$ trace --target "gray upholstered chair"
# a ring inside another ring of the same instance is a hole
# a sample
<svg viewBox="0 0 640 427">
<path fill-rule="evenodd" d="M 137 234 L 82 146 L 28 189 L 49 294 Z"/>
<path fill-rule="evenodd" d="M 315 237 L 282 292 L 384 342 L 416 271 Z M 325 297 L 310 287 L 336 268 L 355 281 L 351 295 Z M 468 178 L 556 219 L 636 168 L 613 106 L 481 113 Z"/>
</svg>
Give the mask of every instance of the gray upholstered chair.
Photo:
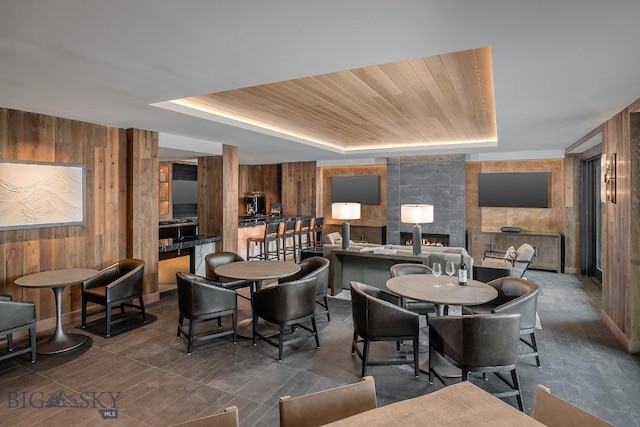
<svg viewBox="0 0 640 427">
<path fill-rule="evenodd" d="M 248 287 L 251 295 L 248 298 L 240 294 L 236 294 L 243 298 L 251 300 L 251 297 L 253 293 L 254 282 L 250 280 L 239 279 L 231 279 L 222 277 L 215 273 L 215 269 L 219 266 L 235 262 L 245 261 L 241 256 L 233 252 L 221 252 L 211 253 L 205 256 L 205 271 L 206 277 L 220 283 L 224 287 L 227 289 L 235 290 Z"/>
<path fill-rule="evenodd" d="M 415 355 L 419 355 L 419 315 L 401 307 L 399 297 L 381 290 L 375 287 L 351 280 L 351 299 L 354 330 L 352 345 L 352 355 L 357 355 L 362 361 L 362 378 L 366 375 L 367 366 L 409 364 L 414 365 L 414 375 L 419 378 L 419 357 L 414 357 L 411 361 L 405 358 L 371 361 L 369 359 L 369 349 L 371 341 L 396 341 L 396 348 L 399 349 L 400 341 L 407 340 L 413 340 L 413 350 Z M 363 346 L 362 352 L 358 346 L 360 342 Z"/>
<path fill-rule="evenodd" d="M 391 266 L 390 271 L 390 277 L 395 277 L 412 274 L 431 274 L 431 268 L 428 266 L 423 264 L 409 263 L 402 263 Z M 434 304 L 405 298 L 401 298 L 403 307 L 419 314 L 423 314 L 428 324 L 428 317 L 429 313 L 436 314 L 436 309 Z"/>
<path fill-rule="evenodd" d="M 144 324 L 147 320 L 143 300 L 144 261 L 139 259 L 123 259 L 103 269 L 95 276 L 82 282 L 82 328 L 86 328 L 87 308 L 88 301 L 105 306 L 106 317 L 105 337 L 110 337 L 112 325 L 128 320 L 123 315 L 119 320 L 112 321 L 112 306 L 120 306 L 122 316 L 125 311 L 125 306 L 132 307 L 140 310 Z M 138 299 L 138 306 L 128 302 L 134 299 Z"/>
<path fill-rule="evenodd" d="M 342 386 L 323 391 L 294 398 L 285 395 L 279 399 L 279 413 L 280 427 L 314 427 L 324 425 L 336 421 L 376 408 L 377 401 L 374 378 L 371 376 L 367 376 L 357 383 Z"/>
<path fill-rule="evenodd" d="M 535 357 L 537 366 L 540 366 L 540 362 L 535 333 L 537 306 L 537 302 L 539 290 L 537 285 L 530 281 L 524 279 L 513 277 L 504 277 L 493 280 L 487 284 L 495 288 L 498 292 L 498 296 L 493 300 L 485 304 L 469 307 L 465 307 L 464 314 L 511 313 L 517 313 L 521 315 L 520 328 L 520 341 L 527 345 L 532 351 L 521 353 L 519 357 Z M 529 341 L 522 337 L 529 334 Z"/>
<path fill-rule="evenodd" d="M 179 316 L 177 334 L 178 339 L 183 334 L 187 339 L 187 354 L 192 353 L 193 343 L 229 335 L 233 335 L 234 345 L 237 340 L 237 300 L 235 291 L 222 287 L 220 283 L 204 277 L 188 273 L 176 272 L 178 294 Z M 194 329 L 196 323 L 220 318 L 226 315 L 231 315 L 232 321 L 232 329 L 195 335 Z M 181 327 L 185 318 L 190 322 L 187 332 Z"/>
<path fill-rule="evenodd" d="M 35 328 L 36 320 L 35 307 L 34 303 L 28 302 L 24 302 L 12 301 L 10 296 L 0 296 L 0 336 L 6 336 L 7 346 L 7 352 L 4 354 L 0 354 L 0 361 L 23 354 L 30 353 L 32 364 L 36 359 L 36 335 Z M 19 350 L 13 349 L 13 333 L 26 329 L 28 329 L 29 337 L 28 346 Z"/>
<path fill-rule="evenodd" d="M 516 366 L 518 358 L 518 349 L 520 322 L 520 314 L 488 314 L 486 315 L 450 316 L 435 317 L 431 320 L 429 326 L 429 382 L 433 383 L 434 374 L 443 384 L 447 385 L 437 371 L 435 360 L 437 352 L 462 371 L 462 381 L 468 380 L 468 374 L 472 372 L 484 374 L 493 373 L 509 386 L 510 390 L 493 394 L 498 397 L 516 396 L 519 409 L 523 412 L 523 406 Z M 500 373 L 506 371 L 511 373 L 511 382 Z"/>
<path fill-rule="evenodd" d="M 511 264 L 511 275 L 517 277 L 524 277 L 524 274 L 532 263 L 536 252 L 534 247 L 527 243 L 522 243 L 514 253 L 508 249 L 506 252 L 492 251 L 485 251 L 483 257 L 483 265 L 489 265 L 493 262 L 505 262 Z"/>
<path fill-rule="evenodd" d="M 279 349 L 278 358 L 281 362 L 283 355 L 283 346 L 314 336 L 316 345 L 319 349 L 319 341 L 315 318 L 316 294 L 316 277 L 308 277 L 308 278 L 267 287 L 255 291 L 253 303 L 253 340 L 254 346 L 258 337 Z M 278 343 L 259 330 L 259 318 L 279 326 Z M 285 328 L 290 326 L 294 331 L 297 326 L 311 333 L 285 340 Z M 311 321 L 311 328 L 300 322 Z"/>
<path fill-rule="evenodd" d="M 325 309 L 319 313 L 318 314 L 326 313 L 328 321 L 330 321 L 330 316 L 328 299 L 329 269 L 330 260 L 322 257 L 311 257 L 299 263 L 300 269 L 296 274 L 279 280 L 279 283 L 284 283 L 304 279 L 310 277 L 316 277 L 316 303 Z"/>
</svg>

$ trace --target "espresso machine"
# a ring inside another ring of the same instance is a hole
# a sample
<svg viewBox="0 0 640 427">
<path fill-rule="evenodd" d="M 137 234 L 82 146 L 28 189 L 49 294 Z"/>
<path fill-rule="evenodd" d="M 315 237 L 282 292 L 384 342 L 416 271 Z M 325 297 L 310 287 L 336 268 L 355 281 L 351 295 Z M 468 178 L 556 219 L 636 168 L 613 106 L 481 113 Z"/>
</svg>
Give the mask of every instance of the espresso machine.
<svg viewBox="0 0 640 427">
<path fill-rule="evenodd" d="M 246 197 L 246 216 L 253 216 L 266 215 L 266 210 L 265 197 L 263 193 L 257 191 L 253 191 L 250 195 Z"/>
</svg>

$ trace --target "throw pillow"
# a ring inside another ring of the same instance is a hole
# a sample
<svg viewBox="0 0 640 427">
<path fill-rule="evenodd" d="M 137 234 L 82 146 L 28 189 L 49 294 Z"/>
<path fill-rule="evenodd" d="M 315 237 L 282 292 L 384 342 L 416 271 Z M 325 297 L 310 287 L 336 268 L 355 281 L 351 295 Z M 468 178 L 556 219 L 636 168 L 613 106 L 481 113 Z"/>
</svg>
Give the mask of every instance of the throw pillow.
<svg viewBox="0 0 640 427">
<path fill-rule="evenodd" d="M 515 250 L 514 246 L 510 246 L 507 250 L 504 257 L 506 259 L 504 260 L 512 261 L 516 259 L 517 255 L 516 248 Z"/>
</svg>

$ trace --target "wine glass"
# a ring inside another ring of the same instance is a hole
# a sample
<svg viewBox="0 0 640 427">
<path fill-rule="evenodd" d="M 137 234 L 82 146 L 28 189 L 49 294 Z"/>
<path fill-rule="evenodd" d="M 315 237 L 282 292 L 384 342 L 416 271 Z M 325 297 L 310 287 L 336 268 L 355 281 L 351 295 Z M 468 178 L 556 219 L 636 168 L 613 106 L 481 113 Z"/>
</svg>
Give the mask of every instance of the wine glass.
<svg viewBox="0 0 640 427">
<path fill-rule="evenodd" d="M 442 273 L 442 267 L 440 263 L 434 263 L 432 266 L 432 273 L 434 277 L 435 275 L 436 281 L 436 285 L 435 283 L 434 287 L 440 287 L 442 286 L 438 283 L 438 279 L 439 277 Z"/>
<path fill-rule="evenodd" d="M 452 281 L 452 277 L 455 272 L 455 264 L 452 262 L 446 262 L 445 269 L 446 274 L 449 276 L 449 280 L 447 284 L 451 286 L 453 285 Z"/>
</svg>

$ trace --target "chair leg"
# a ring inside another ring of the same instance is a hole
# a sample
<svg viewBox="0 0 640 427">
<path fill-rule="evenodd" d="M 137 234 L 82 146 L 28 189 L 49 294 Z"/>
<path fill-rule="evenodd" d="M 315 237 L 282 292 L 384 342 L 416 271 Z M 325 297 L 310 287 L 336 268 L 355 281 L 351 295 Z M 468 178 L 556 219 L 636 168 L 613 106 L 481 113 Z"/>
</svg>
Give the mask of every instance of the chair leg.
<svg viewBox="0 0 640 427">
<path fill-rule="evenodd" d="M 237 342 L 237 312 L 234 311 L 232 314 L 232 318 L 233 336 L 233 343 L 236 344 Z"/>
<path fill-rule="evenodd" d="M 13 351 L 13 347 L 12 334 L 7 334 L 6 338 L 7 342 L 7 347 L 9 352 Z"/>
<path fill-rule="evenodd" d="M 121 315 L 124 315 L 125 309 L 125 304 L 123 303 L 121 303 L 120 306 Z"/>
<path fill-rule="evenodd" d="M 29 328 L 29 333 L 30 347 L 31 363 L 35 363 L 36 359 L 36 334 L 35 325 L 34 325 L 30 327 Z"/>
<path fill-rule="evenodd" d="M 315 317 L 313 317 L 311 318 L 312 328 L 313 332 L 315 336 L 315 339 L 317 347 L 318 349 L 320 346 L 319 341 L 319 337 L 317 329 L 316 321 Z"/>
<path fill-rule="evenodd" d="M 419 378 L 419 337 L 415 337 L 413 341 L 414 361 L 414 373 L 416 378 Z"/>
<path fill-rule="evenodd" d="M 178 325 L 177 332 L 177 338 L 180 338 L 182 324 L 184 319 L 185 318 L 181 315 L 179 315 Z"/>
<path fill-rule="evenodd" d="M 218 329 L 221 329 L 222 327 L 222 322 L 221 317 L 220 315 L 217 319 Z"/>
<path fill-rule="evenodd" d="M 139 301 L 140 308 L 142 315 L 143 319 L 143 323 L 147 324 L 147 319 L 144 304 L 142 295 L 138 297 Z"/>
<path fill-rule="evenodd" d="M 192 350 L 194 333 L 195 322 L 193 319 L 189 319 L 189 331 L 187 339 L 187 354 L 191 354 Z"/>
<path fill-rule="evenodd" d="M 519 410 L 524 413 L 523 407 L 523 403 L 519 384 L 519 381 L 516 369 L 511 370 L 511 375 L 514 388 L 518 393 L 516 396 L 518 404 Z"/>
<path fill-rule="evenodd" d="M 111 305 L 107 302 L 105 311 L 106 311 L 105 319 L 106 323 L 106 332 L 105 337 L 109 339 L 111 332 Z"/>
<path fill-rule="evenodd" d="M 369 344 L 370 344 L 369 340 L 365 338 L 364 340 L 363 347 L 362 371 L 362 373 L 361 377 L 365 377 L 366 375 L 367 366 L 369 349 Z"/>
<path fill-rule="evenodd" d="M 83 296 L 81 304 L 81 328 L 84 329 L 86 328 L 87 307 L 87 302 L 85 298 Z"/>
<path fill-rule="evenodd" d="M 327 319 L 329 323 L 331 321 L 330 316 L 329 307 L 328 298 L 328 297 L 325 293 L 324 298 L 325 306 L 327 313 Z"/>
<path fill-rule="evenodd" d="M 535 357 L 537 366 L 539 367 L 541 366 L 539 357 L 537 344 L 534 331 L 530 335 L 531 341 L 531 345 L 535 353 Z"/>
<path fill-rule="evenodd" d="M 283 348 L 284 344 L 284 331 L 285 325 L 281 324 L 279 328 L 279 357 L 279 361 L 282 361 Z"/>
<path fill-rule="evenodd" d="M 352 342 L 352 355 L 353 357 L 356 353 L 355 349 L 356 349 L 357 336 L 358 336 L 356 331 L 354 327 L 354 330 Z"/>
</svg>

